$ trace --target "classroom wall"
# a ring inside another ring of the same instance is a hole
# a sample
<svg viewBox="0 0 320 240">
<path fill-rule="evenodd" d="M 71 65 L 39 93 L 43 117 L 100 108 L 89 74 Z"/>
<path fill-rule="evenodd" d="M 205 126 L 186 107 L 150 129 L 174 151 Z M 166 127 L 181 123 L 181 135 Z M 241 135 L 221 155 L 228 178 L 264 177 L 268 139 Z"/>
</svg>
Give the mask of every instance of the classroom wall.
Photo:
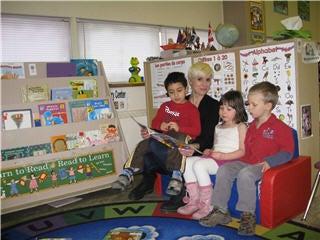
<svg viewBox="0 0 320 240">
<path fill-rule="evenodd" d="M 222 1 L 206 2 L 184 2 L 180 1 L 176 2 L 157 1 L 143 2 L 130 1 L 124 2 L 118 2 L 112 1 L 108 2 L 98 1 L 84 1 L 76 2 L 72 1 L 66 2 L 47 2 L 31 1 L 25 2 L 19 1 L 12 1 L 8 2 L 2 2 L 2 8 L 1 12 L 13 14 L 22 14 L 46 16 L 73 17 L 102 20 L 106 20 L 126 22 L 180 27 L 189 26 L 193 26 L 200 29 L 207 29 L 210 20 L 214 28 L 223 20 Z"/>
<path fill-rule="evenodd" d="M 277 13 L 276 14 L 273 10 L 273 1 L 266 1 L 264 2 L 265 6 L 266 26 L 266 34 L 269 38 L 270 35 L 271 37 L 274 32 L 284 29 L 280 21 L 286 18 L 296 16 L 298 15 L 298 12 L 297 1 L 288 1 L 288 16 Z M 320 30 L 319 32 L 320 18 L 319 14 L 320 12 L 320 2 L 318 1 L 310 1 L 310 21 L 303 21 L 303 29 L 308 30 L 312 32 L 312 40 L 320 42 Z"/>
</svg>

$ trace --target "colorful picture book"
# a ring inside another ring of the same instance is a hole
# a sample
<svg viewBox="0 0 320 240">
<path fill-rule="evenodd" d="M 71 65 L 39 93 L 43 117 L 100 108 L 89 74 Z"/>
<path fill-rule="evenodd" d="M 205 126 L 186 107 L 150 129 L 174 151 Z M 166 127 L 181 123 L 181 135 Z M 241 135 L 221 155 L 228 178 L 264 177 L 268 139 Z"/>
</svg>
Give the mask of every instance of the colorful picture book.
<svg viewBox="0 0 320 240">
<path fill-rule="evenodd" d="M 79 76 L 97 76 L 98 74 L 98 65 L 97 60 L 93 59 L 71 59 L 71 61 L 70 62 L 76 65 L 76 75 Z"/>
<path fill-rule="evenodd" d="M 1 63 L 0 67 L 0 71 L 1 79 L 11 80 L 12 79 L 23 79 L 25 78 L 25 74 L 24 63 Z"/>
<path fill-rule="evenodd" d="M 120 137 L 117 125 L 115 124 L 104 124 L 100 126 L 100 129 L 104 143 L 107 143 L 120 141 Z"/>
<path fill-rule="evenodd" d="M 21 88 L 22 94 L 22 102 L 25 103 L 33 102 L 48 101 L 49 99 L 49 94 L 48 85 L 46 84 L 41 84 L 43 85 L 32 86 L 28 85 Z"/>
<path fill-rule="evenodd" d="M 61 100 L 68 100 L 72 99 L 72 88 L 68 87 L 66 88 L 52 88 L 51 91 L 51 100 L 55 101 L 58 100 L 58 101 Z"/>
<path fill-rule="evenodd" d="M 63 124 L 68 122 L 67 119 L 66 104 L 64 103 L 54 103 L 50 104 L 44 104 L 38 105 L 40 118 L 41 118 L 42 126 L 47 126 Z"/>
<path fill-rule="evenodd" d="M 22 109 L 18 110 L 6 110 L 2 111 L 2 117 L 3 125 L 3 129 L 8 130 L 21 129 L 26 128 L 30 128 L 33 126 L 32 123 L 33 122 L 32 117 L 32 113 L 31 109 Z"/>
<path fill-rule="evenodd" d="M 52 136 L 51 139 L 52 148 L 52 152 L 58 152 L 65 151 L 69 150 L 67 149 L 66 136 L 67 135 L 59 135 L 57 136 Z"/>
<path fill-rule="evenodd" d="M 156 140 L 163 144 L 172 149 L 177 148 L 179 148 L 187 150 L 191 149 L 201 154 L 204 154 L 196 148 L 198 147 L 197 144 L 188 144 L 181 140 L 185 137 L 178 133 L 173 133 L 174 137 L 167 134 L 158 132 L 152 129 L 151 129 L 138 121 L 131 115 L 129 116 L 142 128 L 147 129 L 151 137 Z"/>
<path fill-rule="evenodd" d="M 16 159 L 28 157 L 30 156 L 28 147 L 18 147 L 20 148 L 5 149 L 1 150 L 1 155 L 2 161 L 4 161 Z"/>
<path fill-rule="evenodd" d="M 107 119 L 111 119 L 113 116 L 113 114 L 110 108 L 108 99 L 100 99 L 96 100 L 88 100 L 87 102 L 88 120 L 90 121 L 94 120 Z"/>
<path fill-rule="evenodd" d="M 72 133 L 68 134 L 65 135 L 67 148 L 69 150 L 71 150 L 79 148 L 83 148 L 87 147 L 96 146 L 109 143 L 111 142 L 115 142 L 120 141 L 120 137 L 119 133 L 118 128 L 115 124 L 102 124 L 99 129 L 92 130 L 86 131 L 80 131 L 76 133 Z"/>
<path fill-rule="evenodd" d="M 76 101 L 71 101 L 70 100 L 69 105 L 71 120 L 72 122 L 76 122 L 87 121 L 88 119 L 87 102 L 87 100 L 78 100 Z"/>
<path fill-rule="evenodd" d="M 73 63 L 69 63 L 65 62 L 67 63 L 47 63 L 47 77 L 63 77 L 76 76 L 76 65 Z"/>
<path fill-rule="evenodd" d="M 14 159 L 23 158 L 34 156 L 40 156 L 48 154 L 52 152 L 51 149 L 51 144 L 49 143 L 44 143 L 46 144 L 41 144 L 28 146 L 16 148 L 9 149 L 5 149 L 1 150 L 1 153 L 2 161 L 10 160 Z"/>
<path fill-rule="evenodd" d="M 94 79 L 82 79 L 78 80 L 73 80 L 69 81 L 69 85 L 72 89 L 72 98 L 75 99 L 84 99 L 98 97 L 97 84 L 96 80 Z"/>
</svg>

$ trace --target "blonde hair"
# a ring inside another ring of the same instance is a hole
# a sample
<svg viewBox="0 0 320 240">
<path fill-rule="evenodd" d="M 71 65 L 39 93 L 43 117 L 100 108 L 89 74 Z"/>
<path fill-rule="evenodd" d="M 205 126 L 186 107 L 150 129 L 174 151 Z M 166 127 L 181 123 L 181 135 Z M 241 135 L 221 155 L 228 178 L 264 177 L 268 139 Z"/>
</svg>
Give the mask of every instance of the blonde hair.
<svg viewBox="0 0 320 240">
<path fill-rule="evenodd" d="M 209 76 L 213 77 L 213 70 L 209 64 L 201 62 L 197 62 L 197 63 L 192 64 L 188 71 L 188 78 L 189 82 L 191 80 L 199 77 L 199 75 Z"/>
</svg>

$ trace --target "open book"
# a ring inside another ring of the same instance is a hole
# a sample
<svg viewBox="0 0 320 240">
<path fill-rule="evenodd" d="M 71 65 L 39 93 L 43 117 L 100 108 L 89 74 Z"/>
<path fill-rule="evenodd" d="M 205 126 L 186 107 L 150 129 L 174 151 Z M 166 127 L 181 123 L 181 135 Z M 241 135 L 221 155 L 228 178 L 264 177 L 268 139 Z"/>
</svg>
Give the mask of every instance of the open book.
<svg viewBox="0 0 320 240">
<path fill-rule="evenodd" d="M 163 144 L 172 149 L 176 148 L 180 148 L 186 150 L 192 149 L 193 150 L 201 154 L 203 154 L 204 153 L 199 150 L 198 150 L 196 145 L 199 145 L 197 144 L 187 144 L 183 141 L 171 136 L 170 135 L 159 132 L 156 131 L 137 121 L 131 114 L 130 117 L 142 128 L 147 130 L 150 136 L 151 137 L 156 140 Z"/>
</svg>

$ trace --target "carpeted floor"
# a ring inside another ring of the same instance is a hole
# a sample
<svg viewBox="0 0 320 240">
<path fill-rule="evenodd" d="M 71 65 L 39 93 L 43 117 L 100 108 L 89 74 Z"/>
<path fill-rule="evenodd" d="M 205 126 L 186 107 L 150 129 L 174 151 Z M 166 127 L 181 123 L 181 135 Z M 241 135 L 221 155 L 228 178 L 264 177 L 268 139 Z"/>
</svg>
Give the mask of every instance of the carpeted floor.
<svg viewBox="0 0 320 240">
<path fill-rule="evenodd" d="M 115 229 L 123 234 L 128 234 L 128 231 L 143 237 L 139 239 L 152 240 L 172 240 L 176 239 L 183 240 L 197 240 L 248 239 L 307 239 L 320 239 L 320 230 L 289 222 L 271 230 L 258 225 L 256 231 L 256 235 L 250 238 L 237 235 L 238 220 L 234 218 L 231 223 L 226 226 L 218 226 L 214 228 L 210 228 L 202 227 L 198 222 L 183 216 L 176 214 L 162 214 L 159 209 L 160 205 L 157 201 L 140 202 L 102 205 L 98 206 L 72 210 L 22 223 L 6 229 L 2 229 L 1 239 L 19 240 L 28 239 L 49 239 L 58 238 L 82 240 L 105 239 L 130 239 L 128 238 L 109 238 L 112 231 L 115 232 Z"/>
</svg>

